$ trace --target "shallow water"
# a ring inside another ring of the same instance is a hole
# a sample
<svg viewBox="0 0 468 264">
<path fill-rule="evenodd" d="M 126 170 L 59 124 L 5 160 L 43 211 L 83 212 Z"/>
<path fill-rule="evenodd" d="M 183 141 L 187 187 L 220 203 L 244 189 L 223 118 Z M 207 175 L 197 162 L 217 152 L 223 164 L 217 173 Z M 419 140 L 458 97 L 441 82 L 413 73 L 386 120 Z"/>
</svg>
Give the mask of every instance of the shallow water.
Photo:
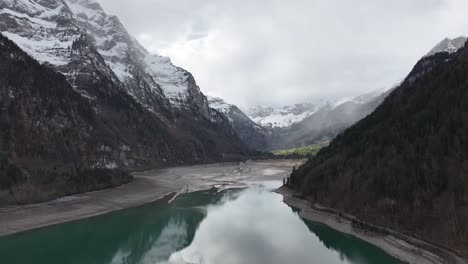
<svg viewBox="0 0 468 264">
<path fill-rule="evenodd" d="M 359 264 L 374 263 L 378 264 L 401 263 L 374 246 L 350 236 L 335 231 L 322 225 L 304 221 L 289 207 L 283 203 L 280 195 L 271 192 L 265 187 L 254 186 L 244 190 L 228 190 L 220 192 L 213 190 L 181 195 L 170 204 L 163 201 L 106 215 L 27 232 L 0 239 L 0 263 L 15 264 L 45 263 L 50 264 L 60 263 L 93 264 L 129 263 L 133 264 L 180 263 L 230 264 L 265 263 L 271 264 L 298 263 L 312 263 L 323 264 L 348 263 Z"/>
</svg>

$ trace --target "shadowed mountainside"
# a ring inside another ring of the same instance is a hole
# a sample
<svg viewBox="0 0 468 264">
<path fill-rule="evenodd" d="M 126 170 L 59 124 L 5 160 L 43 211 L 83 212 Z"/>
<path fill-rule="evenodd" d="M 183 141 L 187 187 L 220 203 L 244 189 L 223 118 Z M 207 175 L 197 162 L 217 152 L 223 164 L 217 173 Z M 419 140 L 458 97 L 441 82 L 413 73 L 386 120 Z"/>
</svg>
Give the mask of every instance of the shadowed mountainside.
<svg viewBox="0 0 468 264">
<path fill-rule="evenodd" d="M 468 51 L 466 47 L 453 54 L 443 52 L 421 59 L 401 85 L 394 90 L 374 112 L 348 129 L 333 140 L 329 146 L 321 150 L 318 155 L 302 166 L 291 175 L 291 185 L 304 195 L 320 203 L 355 215 L 362 220 L 399 231 L 452 248 L 468 256 L 468 102 Z"/>
<path fill-rule="evenodd" d="M 207 120 L 193 123 L 184 130 L 166 124 L 139 104 L 122 89 L 97 71 L 94 78 L 80 82 L 82 88 L 93 92 L 96 97 L 91 101 L 76 92 L 63 75 L 46 66 L 41 65 L 20 49 L 11 41 L 0 35 L 0 137 L 0 190 L 8 190 L 9 197 L 0 200 L 14 199 L 18 202 L 44 200 L 63 195 L 108 187 L 131 180 L 128 174 L 114 170 L 119 167 L 115 160 L 129 168 L 175 164 L 185 162 L 195 162 L 239 159 L 252 152 L 239 150 L 238 146 L 243 146 L 239 139 L 233 141 L 220 135 L 226 134 L 237 138 L 229 128 L 223 131 Z M 190 119 L 181 112 L 177 118 L 181 120 Z M 218 113 L 220 119 L 224 117 Z"/>
</svg>

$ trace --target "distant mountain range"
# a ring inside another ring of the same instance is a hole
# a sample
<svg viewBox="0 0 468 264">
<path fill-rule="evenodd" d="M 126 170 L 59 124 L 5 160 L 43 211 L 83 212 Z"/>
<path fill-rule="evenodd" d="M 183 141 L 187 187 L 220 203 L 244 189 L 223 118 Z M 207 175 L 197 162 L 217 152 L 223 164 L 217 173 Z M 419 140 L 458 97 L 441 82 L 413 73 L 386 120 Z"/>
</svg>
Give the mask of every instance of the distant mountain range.
<svg viewBox="0 0 468 264">
<path fill-rule="evenodd" d="M 258 106 L 251 108 L 245 110 L 245 113 L 255 122 L 260 125 L 264 127 L 273 128 L 280 128 L 289 126 L 301 121 L 316 112 L 321 106 L 310 103 L 304 103 L 302 104 L 297 104 L 290 106 L 285 106 L 277 108 L 273 107 L 268 107 Z"/>
<path fill-rule="evenodd" d="M 223 106 L 232 106 L 219 99 L 220 104 L 211 104 L 212 107 L 221 111 L 238 127 L 241 123 L 246 122 L 244 126 L 258 128 L 250 130 L 249 136 L 235 128 L 239 134 L 244 134 L 241 138 L 250 145 L 260 150 L 277 150 L 310 145 L 328 141 L 332 139 L 351 125 L 373 112 L 375 108 L 381 104 L 385 98 L 395 88 L 375 90 L 353 98 L 345 98 L 334 101 L 323 102 L 318 104 L 308 103 L 297 104 L 290 106 L 277 107 L 261 106 L 245 109 L 242 115 L 240 109 L 236 107 L 236 115 L 231 115 L 229 111 L 223 111 Z M 425 57 L 429 57 L 439 53 L 454 53 L 465 44 L 467 37 L 459 37 L 454 39 L 446 38 L 436 45 Z M 430 69 L 431 61 L 422 60 L 425 64 L 420 62 L 410 74 L 408 78 L 414 79 L 426 70 Z M 253 143 L 260 138 L 260 144 Z M 258 126 L 251 125 L 253 120 Z M 258 125 L 264 129 L 259 130 Z M 240 120 L 237 116 L 243 116 Z"/>
<path fill-rule="evenodd" d="M 389 93 L 380 91 L 378 92 L 373 92 L 359 96 L 355 98 L 347 100 L 342 100 L 334 104 L 328 104 L 304 119 L 287 127 L 279 128 L 274 130 L 270 142 L 269 149 L 276 150 L 310 145 L 328 141 L 332 139 L 348 127 L 372 112 L 384 99 Z"/>
<path fill-rule="evenodd" d="M 332 101 L 323 101 L 319 103 L 303 103 L 279 107 L 263 106 L 259 105 L 255 107 L 244 109 L 244 112 L 255 122 L 263 127 L 272 128 L 285 128 L 296 124 L 300 122 L 319 111 L 322 111 L 326 109 L 333 109 L 345 103 L 352 102 L 359 104 L 363 104 L 379 96 L 385 92 L 382 88 L 381 90 L 377 90 L 352 98 L 344 98 Z"/>
<path fill-rule="evenodd" d="M 247 110 L 248 115 L 234 105 L 230 104 L 219 98 L 214 98 L 209 100 L 210 106 L 226 115 L 230 121 L 234 129 L 247 144 L 259 150 L 265 150 L 269 151 L 310 145 L 330 140 L 340 132 L 355 122 L 371 112 L 378 106 L 387 94 L 386 90 L 377 90 L 351 99 L 344 99 L 333 102 L 328 102 L 321 104 L 298 104 L 291 106 L 286 106 L 278 108 L 258 106 Z"/>
</svg>

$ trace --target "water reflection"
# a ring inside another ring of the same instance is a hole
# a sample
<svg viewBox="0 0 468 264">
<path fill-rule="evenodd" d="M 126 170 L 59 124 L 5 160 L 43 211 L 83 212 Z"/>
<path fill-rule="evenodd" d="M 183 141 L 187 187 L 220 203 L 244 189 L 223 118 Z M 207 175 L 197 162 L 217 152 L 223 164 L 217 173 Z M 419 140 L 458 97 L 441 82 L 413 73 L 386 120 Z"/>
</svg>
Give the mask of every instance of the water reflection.
<svg viewBox="0 0 468 264">
<path fill-rule="evenodd" d="M 17 235 L 0 240 L 0 254 L 2 263 L 63 263 L 101 264 L 105 263 L 118 264 L 150 264 L 162 263 L 167 264 L 198 263 L 203 264 L 286 263 L 357 263 L 361 264 L 370 263 L 400 263 L 373 246 L 320 225 L 303 222 L 293 210 L 281 202 L 282 196 L 270 192 L 262 187 L 255 186 L 246 190 L 228 190 L 220 193 L 215 190 L 182 195 L 169 205 L 165 201 L 112 214 Z"/>
<path fill-rule="evenodd" d="M 230 199 L 221 205 L 209 207 L 207 216 L 201 223 L 190 246 L 171 255 L 168 263 L 204 263 L 208 264 L 215 263 L 235 264 L 242 263 L 282 263 L 328 263 L 348 263 L 347 259 L 341 259 L 336 251 L 325 250 L 317 236 L 310 232 L 302 220 L 287 206 L 281 202 L 281 196 L 258 188 L 252 188 L 242 192 L 236 199 Z"/>
</svg>

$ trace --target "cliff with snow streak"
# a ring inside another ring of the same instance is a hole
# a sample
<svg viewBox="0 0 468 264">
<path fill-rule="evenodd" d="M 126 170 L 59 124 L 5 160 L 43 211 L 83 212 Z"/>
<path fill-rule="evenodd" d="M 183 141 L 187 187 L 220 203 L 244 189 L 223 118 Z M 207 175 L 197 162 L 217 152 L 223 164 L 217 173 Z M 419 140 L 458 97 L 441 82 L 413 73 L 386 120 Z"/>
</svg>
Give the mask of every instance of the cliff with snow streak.
<svg viewBox="0 0 468 264">
<path fill-rule="evenodd" d="M 165 165 L 182 163 L 236 159 L 248 156 L 252 152 L 239 138 L 224 115 L 209 106 L 207 99 L 200 90 L 193 76 L 187 71 L 172 64 L 169 58 L 149 53 L 128 33 L 117 17 L 107 15 L 95 0 L 5 0 L 0 3 L 0 32 L 43 66 L 50 68 L 62 75 L 77 94 L 90 105 L 93 113 L 99 121 L 100 136 L 88 139 L 99 149 L 86 149 L 87 155 L 82 155 L 80 162 L 85 166 L 119 168 L 132 168 L 153 165 Z M 12 149 L 6 150 L 7 156 L 11 155 Z"/>
</svg>

